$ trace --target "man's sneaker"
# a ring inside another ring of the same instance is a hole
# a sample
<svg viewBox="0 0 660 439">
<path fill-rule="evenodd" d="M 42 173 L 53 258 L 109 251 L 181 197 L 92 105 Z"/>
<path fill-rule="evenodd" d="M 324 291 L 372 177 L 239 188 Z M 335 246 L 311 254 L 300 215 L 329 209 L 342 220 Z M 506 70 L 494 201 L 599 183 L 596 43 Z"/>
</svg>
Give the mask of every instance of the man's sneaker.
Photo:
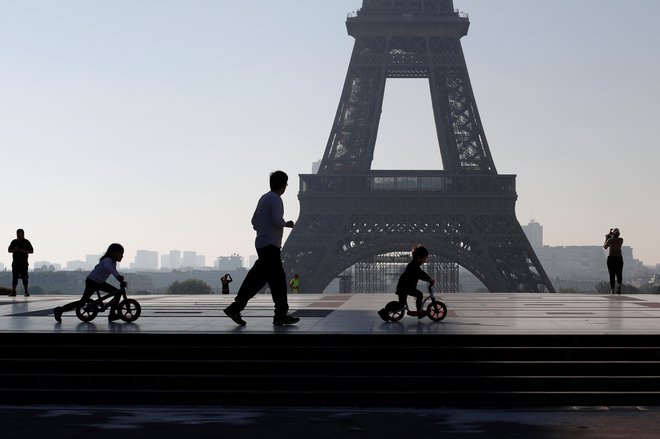
<svg viewBox="0 0 660 439">
<path fill-rule="evenodd" d="M 27 297 L 29 297 L 31 295 L 27 292 L 25 292 L 24 296 Z"/>
<path fill-rule="evenodd" d="M 61 317 L 63 312 L 61 307 L 56 307 L 54 310 L 54 317 L 57 322 L 61 322 L 62 321 Z"/>
<path fill-rule="evenodd" d="M 384 309 L 382 309 L 378 311 L 378 315 L 380 316 L 383 321 L 387 322 L 391 321 L 389 319 L 389 315 L 386 309 L 382 308 Z"/>
<path fill-rule="evenodd" d="M 300 318 L 292 316 L 293 315 L 285 315 L 281 316 L 275 316 L 273 320 L 273 325 L 289 325 L 298 323 L 300 320 Z"/>
<path fill-rule="evenodd" d="M 10 297 L 14 297 L 16 296 L 16 292 L 14 291 L 10 292 L 9 295 Z"/>
<path fill-rule="evenodd" d="M 229 307 L 223 310 L 224 313 L 237 324 L 241 326 L 245 326 L 246 322 L 241 318 L 240 312 L 235 312 Z"/>
</svg>

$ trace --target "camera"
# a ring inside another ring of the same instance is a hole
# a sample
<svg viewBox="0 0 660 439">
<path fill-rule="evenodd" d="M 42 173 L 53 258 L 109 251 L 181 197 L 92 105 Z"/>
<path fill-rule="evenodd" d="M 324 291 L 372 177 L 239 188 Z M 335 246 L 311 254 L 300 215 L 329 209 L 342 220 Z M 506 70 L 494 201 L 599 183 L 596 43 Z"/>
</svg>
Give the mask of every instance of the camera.
<svg viewBox="0 0 660 439">
<path fill-rule="evenodd" d="M 611 228 L 608 234 L 605 235 L 606 239 L 610 239 L 614 237 L 615 235 L 613 230 L 615 230 Z"/>
</svg>

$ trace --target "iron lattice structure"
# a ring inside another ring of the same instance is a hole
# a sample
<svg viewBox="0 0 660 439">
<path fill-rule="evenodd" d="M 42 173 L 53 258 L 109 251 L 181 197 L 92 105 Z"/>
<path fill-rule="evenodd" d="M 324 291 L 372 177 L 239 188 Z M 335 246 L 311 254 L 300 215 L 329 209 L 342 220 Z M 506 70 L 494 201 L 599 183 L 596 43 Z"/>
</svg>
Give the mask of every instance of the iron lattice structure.
<svg viewBox="0 0 660 439">
<path fill-rule="evenodd" d="M 352 269 L 350 275 L 352 279 L 352 292 L 359 293 L 369 293 L 394 292 L 400 275 L 411 260 L 410 252 L 401 253 L 395 252 L 382 255 L 373 256 L 357 263 Z M 457 293 L 459 282 L 459 266 L 455 263 L 442 261 L 435 255 L 431 255 L 423 268 L 432 278 L 436 279 L 435 290 L 444 293 Z"/>
<path fill-rule="evenodd" d="M 492 292 L 554 292 L 553 287 L 525 235 L 515 215 L 516 192 L 514 175 L 499 175 L 496 170 L 477 109 L 460 40 L 468 32 L 469 18 L 454 10 L 453 0 L 364 0 L 361 10 L 347 18 L 348 34 L 356 39 L 337 112 L 318 173 L 300 175 L 300 216 L 282 251 L 284 267 L 289 274 L 298 273 L 307 292 L 321 292 L 336 277 L 353 265 L 387 253 L 408 251 L 414 243 L 422 243 L 441 260 L 459 264 L 472 273 Z M 421 78 L 428 79 L 443 170 L 407 171 L 371 170 L 385 87 L 387 78 Z"/>
</svg>

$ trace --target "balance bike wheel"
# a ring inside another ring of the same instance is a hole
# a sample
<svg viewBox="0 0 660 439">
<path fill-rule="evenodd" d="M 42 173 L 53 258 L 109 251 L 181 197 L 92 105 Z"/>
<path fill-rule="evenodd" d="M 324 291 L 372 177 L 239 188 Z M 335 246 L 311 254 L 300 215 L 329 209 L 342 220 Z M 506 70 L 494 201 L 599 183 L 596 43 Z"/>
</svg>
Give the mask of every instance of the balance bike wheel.
<svg viewBox="0 0 660 439">
<path fill-rule="evenodd" d="M 402 308 L 398 301 L 391 301 L 384 307 L 387 312 L 390 320 L 394 322 L 401 320 L 403 317 L 405 312 L 405 308 Z"/>
<path fill-rule="evenodd" d="M 129 323 L 134 321 L 138 319 L 141 314 L 141 307 L 138 301 L 134 299 L 126 299 L 119 303 L 118 308 L 118 312 L 121 319 L 125 322 Z"/>
<path fill-rule="evenodd" d="M 87 300 L 79 302 L 76 307 L 76 315 L 80 320 L 84 322 L 88 322 L 94 319 L 98 315 L 98 310 L 95 301 L 91 299 L 87 299 Z"/>
<path fill-rule="evenodd" d="M 445 318 L 447 314 L 447 307 L 443 302 L 439 301 L 433 301 L 428 305 L 427 310 L 427 314 L 430 319 L 435 322 L 439 322 Z"/>
</svg>

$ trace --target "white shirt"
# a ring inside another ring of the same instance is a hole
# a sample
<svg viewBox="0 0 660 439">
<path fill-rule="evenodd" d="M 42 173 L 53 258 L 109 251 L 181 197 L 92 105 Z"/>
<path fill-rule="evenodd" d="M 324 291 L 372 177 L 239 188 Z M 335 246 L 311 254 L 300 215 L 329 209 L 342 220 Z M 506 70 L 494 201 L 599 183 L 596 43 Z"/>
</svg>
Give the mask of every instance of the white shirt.
<svg viewBox="0 0 660 439">
<path fill-rule="evenodd" d="M 255 244 L 255 248 L 262 248 L 270 245 L 274 245 L 280 248 L 283 235 L 283 229 L 287 222 L 283 218 L 283 203 L 281 197 L 276 192 L 270 191 L 263 195 L 259 200 L 251 221 L 254 229 L 257 233 Z"/>
</svg>

